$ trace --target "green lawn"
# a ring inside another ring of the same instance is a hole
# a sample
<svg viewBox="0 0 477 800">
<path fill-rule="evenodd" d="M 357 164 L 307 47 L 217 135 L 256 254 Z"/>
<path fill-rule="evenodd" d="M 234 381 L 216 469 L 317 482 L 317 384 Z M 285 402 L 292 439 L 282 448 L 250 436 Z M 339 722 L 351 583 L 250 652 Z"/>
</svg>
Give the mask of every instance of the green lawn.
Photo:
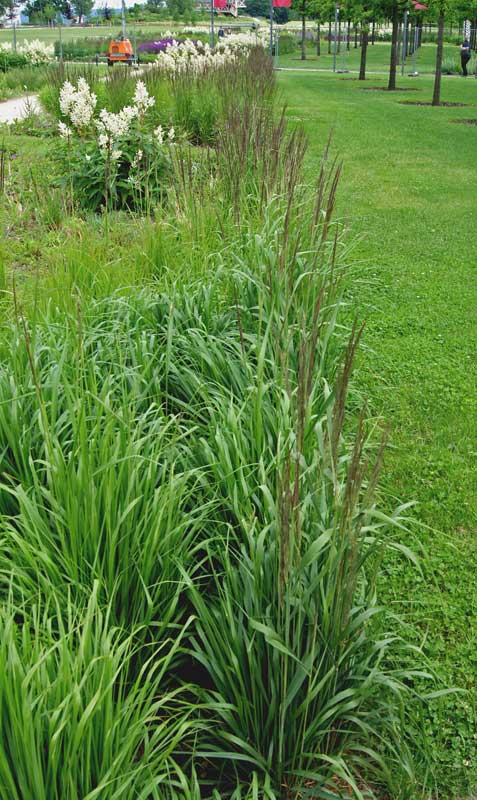
<svg viewBox="0 0 477 800">
<path fill-rule="evenodd" d="M 307 57 L 305 61 L 301 61 L 301 52 L 297 51 L 291 54 L 278 55 L 278 67 L 332 70 L 333 66 L 333 51 L 328 55 L 328 42 L 321 41 L 321 55 L 318 57 L 314 46 L 308 46 L 307 51 Z M 372 72 L 387 72 L 389 68 L 390 52 L 390 43 L 377 43 L 373 46 L 369 45 L 367 55 L 367 71 Z M 417 71 L 431 73 L 435 70 L 436 44 L 423 44 L 418 50 L 416 56 Z M 352 71 L 359 69 L 361 50 L 351 44 L 350 50 L 345 53 L 345 58 L 343 62 L 343 51 L 337 54 L 337 69 L 344 67 Z M 459 61 L 459 48 L 451 44 L 444 44 L 444 61 Z M 406 77 L 413 69 L 413 56 L 408 56 L 405 67 Z M 468 70 L 473 71 L 475 67 L 473 58 Z M 399 77 L 401 74 L 401 61 L 398 70 Z"/>
<path fill-rule="evenodd" d="M 278 76 L 290 117 L 302 121 L 310 140 L 310 173 L 316 169 L 329 131 L 333 131 L 332 149 L 344 163 L 339 199 L 339 213 L 348 223 L 356 242 L 352 257 L 356 278 L 351 305 L 367 323 L 358 380 L 375 413 L 382 415 L 391 427 L 390 444 L 384 470 L 384 485 L 391 498 L 416 501 L 414 536 L 425 547 L 423 578 L 403 562 L 391 561 L 382 590 L 426 639 L 425 649 L 444 681 L 469 692 L 445 698 L 433 707 L 426 723 L 432 755 L 437 764 L 442 797 L 468 797 L 477 782 L 477 650 L 475 646 L 477 630 L 477 403 L 476 332 L 477 296 L 475 242 L 475 162 L 477 127 L 454 123 L 460 118 L 477 118 L 477 83 L 453 78 L 443 84 L 443 100 L 472 104 L 466 108 L 437 108 L 401 105 L 403 99 L 429 101 L 432 90 L 432 78 L 404 79 L 400 85 L 420 90 L 406 94 L 363 90 L 360 83 L 324 73 L 283 73 Z M 368 85 L 380 85 L 375 77 Z"/>
<path fill-rule="evenodd" d="M 91 25 L 87 27 L 67 26 L 62 27 L 62 37 L 64 41 L 84 38 L 107 37 L 120 31 L 121 25 L 119 16 L 108 25 Z M 38 39 L 45 42 L 52 43 L 59 39 L 58 28 L 44 27 L 21 27 L 16 30 L 17 42 L 25 40 Z M 178 30 L 183 27 L 186 29 L 192 25 L 177 24 L 172 21 L 161 21 L 155 22 L 131 22 L 127 24 L 130 32 L 135 30 L 155 34 L 159 32 L 164 32 L 168 29 Z M 13 32 L 11 28 L 0 29 L 0 42 L 13 42 Z M 196 23 L 200 25 L 205 23 L 201 22 Z"/>
</svg>

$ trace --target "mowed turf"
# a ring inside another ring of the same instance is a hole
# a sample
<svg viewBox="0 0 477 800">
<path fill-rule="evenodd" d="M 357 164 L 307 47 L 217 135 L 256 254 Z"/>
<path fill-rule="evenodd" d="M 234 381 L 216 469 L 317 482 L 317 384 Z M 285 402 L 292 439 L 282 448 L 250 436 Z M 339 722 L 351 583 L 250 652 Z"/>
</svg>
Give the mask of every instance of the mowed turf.
<svg viewBox="0 0 477 800">
<path fill-rule="evenodd" d="M 328 41 L 321 40 L 321 56 L 316 56 L 316 45 L 309 44 L 306 51 L 306 60 L 301 60 L 301 50 L 297 49 L 294 53 L 284 54 L 278 54 L 278 66 L 286 68 L 332 70 L 334 61 L 333 44 L 331 42 L 331 52 L 328 54 Z M 431 43 L 425 43 L 416 51 L 415 60 L 413 55 L 408 55 L 404 65 L 404 77 L 414 70 L 414 63 L 419 73 L 434 73 L 436 60 L 436 45 Z M 367 53 L 367 70 L 370 75 L 374 72 L 386 74 L 389 68 L 390 54 L 390 42 L 376 42 L 374 46 L 370 44 Z M 352 41 L 349 50 L 337 52 L 336 63 L 337 70 L 345 68 L 351 71 L 359 71 L 361 52 L 359 47 L 355 48 Z M 452 61 L 458 68 L 460 61 L 459 46 L 445 42 L 443 52 L 444 65 Z M 468 65 L 468 72 L 473 74 L 475 70 L 475 56 Z M 402 73 L 401 55 L 399 58 L 398 75 Z"/>
<path fill-rule="evenodd" d="M 92 24 L 86 27 L 72 26 L 63 26 L 61 33 L 63 42 L 78 39 L 117 36 L 121 30 L 121 20 L 119 16 L 112 20 L 110 25 L 98 25 Z M 57 27 L 21 27 L 17 27 L 16 34 L 17 43 L 21 44 L 24 40 L 32 40 L 36 39 L 49 44 L 59 41 L 59 32 Z M 133 37 L 135 32 L 154 35 L 171 29 L 175 31 L 182 28 L 186 29 L 195 26 L 178 24 L 168 20 L 155 22 L 128 22 L 128 34 Z M 13 43 L 13 28 L 0 29 L 0 43 L 6 42 Z"/>
<path fill-rule="evenodd" d="M 469 798 L 477 783 L 476 675 L 477 671 L 477 336 L 477 214 L 476 179 L 477 126 L 458 124 L 458 119 L 477 118 L 477 80 L 443 79 L 443 100 L 471 104 L 467 107 L 448 108 L 402 105 L 402 101 L 430 101 L 432 94 L 431 78 L 405 79 L 399 85 L 420 90 L 408 92 L 363 91 L 364 86 L 386 86 L 374 78 L 364 84 L 338 76 L 282 72 L 278 77 L 290 118 L 302 121 L 310 139 L 310 175 L 316 170 L 329 132 L 333 131 L 332 150 L 344 164 L 339 194 L 339 213 L 356 242 L 352 256 L 354 280 L 350 305 L 367 324 L 357 378 L 374 414 L 381 415 L 391 426 L 390 441 L 382 480 L 390 502 L 416 500 L 411 536 L 403 535 L 407 543 L 422 544 L 422 576 L 406 563 L 390 558 L 382 596 L 407 618 L 444 683 L 467 690 L 434 702 L 425 715 L 426 742 L 422 742 L 437 767 L 440 797 Z"/>
</svg>

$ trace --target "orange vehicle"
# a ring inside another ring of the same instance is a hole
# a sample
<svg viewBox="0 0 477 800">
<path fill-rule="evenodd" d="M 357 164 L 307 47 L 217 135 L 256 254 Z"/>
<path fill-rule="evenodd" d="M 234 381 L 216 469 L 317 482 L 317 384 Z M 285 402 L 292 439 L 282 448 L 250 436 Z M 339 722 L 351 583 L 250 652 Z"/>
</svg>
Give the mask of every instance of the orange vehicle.
<svg viewBox="0 0 477 800">
<path fill-rule="evenodd" d="M 112 66 L 115 62 L 126 63 L 130 65 L 134 64 L 136 60 L 130 40 L 122 35 L 118 38 L 110 41 L 108 53 L 106 55 L 108 65 Z"/>
</svg>

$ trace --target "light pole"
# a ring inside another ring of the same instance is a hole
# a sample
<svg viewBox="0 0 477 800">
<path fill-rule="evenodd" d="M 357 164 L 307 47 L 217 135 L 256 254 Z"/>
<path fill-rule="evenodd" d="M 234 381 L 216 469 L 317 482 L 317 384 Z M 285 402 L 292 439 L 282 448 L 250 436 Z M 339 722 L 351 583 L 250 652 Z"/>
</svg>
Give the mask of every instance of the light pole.
<svg viewBox="0 0 477 800">
<path fill-rule="evenodd" d="M 404 15 L 403 31 L 402 52 L 401 75 L 404 76 L 407 46 L 407 39 L 408 17 L 409 12 L 406 8 Z"/>
<path fill-rule="evenodd" d="M 125 40 L 126 37 L 126 9 L 125 0 L 122 0 L 121 5 L 122 28 L 122 35 Z"/>
<path fill-rule="evenodd" d="M 336 71 L 340 74 L 344 73 L 348 73 L 349 71 L 346 66 L 346 60 L 347 42 L 346 40 L 347 36 L 345 31 L 343 39 L 342 37 L 340 42 L 341 46 L 341 67 Z"/>
<path fill-rule="evenodd" d="M 270 57 L 273 57 L 273 0 L 270 0 L 269 16 L 270 28 Z"/>
<path fill-rule="evenodd" d="M 57 22 L 58 26 L 59 42 L 59 55 L 60 63 L 64 62 L 63 61 L 63 57 L 62 36 L 62 20 L 61 13 L 59 13 Z"/>
<path fill-rule="evenodd" d="M 333 65 L 333 72 L 336 72 L 337 50 L 337 32 L 339 12 L 339 6 L 337 2 L 335 6 L 334 29 L 334 42 Z"/>
<path fill-rule="evenodd" d="M 215 46 L 215 42 L 214 21 L 214 0 L 210 0 L 210 22 L 211 44 L 212 50 Z"/>
<path fill-rule="evenodd" d="M 420 74 L 417 71 L 417 51 L 418 47 L 419 31 L 417 21 L 414 28 L 414 36 L 413 59 L 413 72 L 409 73 L 409 77 L 416 77 Z"/>
</svg>

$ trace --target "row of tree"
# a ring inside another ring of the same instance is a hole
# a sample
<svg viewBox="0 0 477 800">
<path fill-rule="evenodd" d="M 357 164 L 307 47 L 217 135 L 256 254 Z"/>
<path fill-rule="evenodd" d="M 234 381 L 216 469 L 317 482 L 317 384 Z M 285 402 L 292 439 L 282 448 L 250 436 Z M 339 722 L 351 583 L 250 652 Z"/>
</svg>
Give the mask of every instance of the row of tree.
<svg viewBox="0 0 477 800">
<path fill-rule="evenodd" d="M 90 14 L 94 5 L 94 0 L 31 0 L 24 6 L 24 10 L 31 20 L 36 20 L 48 23 L 52 23 L 61 16 L 67 19 L 72 19 L 76 16 L 81 21 Z M 0 0 L 0 15 L 10 20 L 16 19 L 19 9 L 23 4 L 18 0 Z M 111 16 L 111 12 L 106 7 L 103 14 Z"/>
<path fill-rule="evenodd" d="M 60 15 L 67 19 L 78 18 L 80 22 L 90 15 L 94 5 L 94 0 L 29 0 L 23 8 L 31 21 L 50 24 L 54 23 Z M 187 18 L 193 16 L 195 9 L 195 0 L 167 0 L 167 13 L 173 19 L 183 17 Z M 12 20 L 16 18 L 18 10 L 22 5 L 21 0 L 0 0 L 0 15 Z M 148 10 L 163 9 L 163 0 L 148 0 Z M 112 11 L 105 5 L 101 13 L 103 18 L 109 21 L 112 17 Z"/>
<path fill-rule="evenodd" d="M 367 51 L 371 29 L 376 24 L 388 23 L 391 27 L 391 42 L 388 89 L 392 91 L 396 89 L 399 41 L 405 11 L 408 11 L 408 25 L 422 30 L 423 21 L 437 23 L 437 46 L 433 105 L 439 105 L 441 83 L 444 34 L 446 21 L 456 24 L 461 32 L 464 20 L 470 20 L 472 29 L 477 29 L 477 0 L 419 0 L 421 5 L 426 5 L 427 9 L 416 10 L 413 3 L 409 0 L 339 0 L 339 18 L 359 31 L 359 41 L 361 48 L 360 71 L 360 79 L 365 80 Z M 330 35 L 337 4 L 331 0 L 292 0 L 292 9 L 297 12 L 302 22 L 302 58 L 306 58 L 306 20 L 314 20 L 317 25 L 328 22 Z M 262 3 L 266 6 L 266 0 L 251 0 L 252 4 Z"/>
</svg>

